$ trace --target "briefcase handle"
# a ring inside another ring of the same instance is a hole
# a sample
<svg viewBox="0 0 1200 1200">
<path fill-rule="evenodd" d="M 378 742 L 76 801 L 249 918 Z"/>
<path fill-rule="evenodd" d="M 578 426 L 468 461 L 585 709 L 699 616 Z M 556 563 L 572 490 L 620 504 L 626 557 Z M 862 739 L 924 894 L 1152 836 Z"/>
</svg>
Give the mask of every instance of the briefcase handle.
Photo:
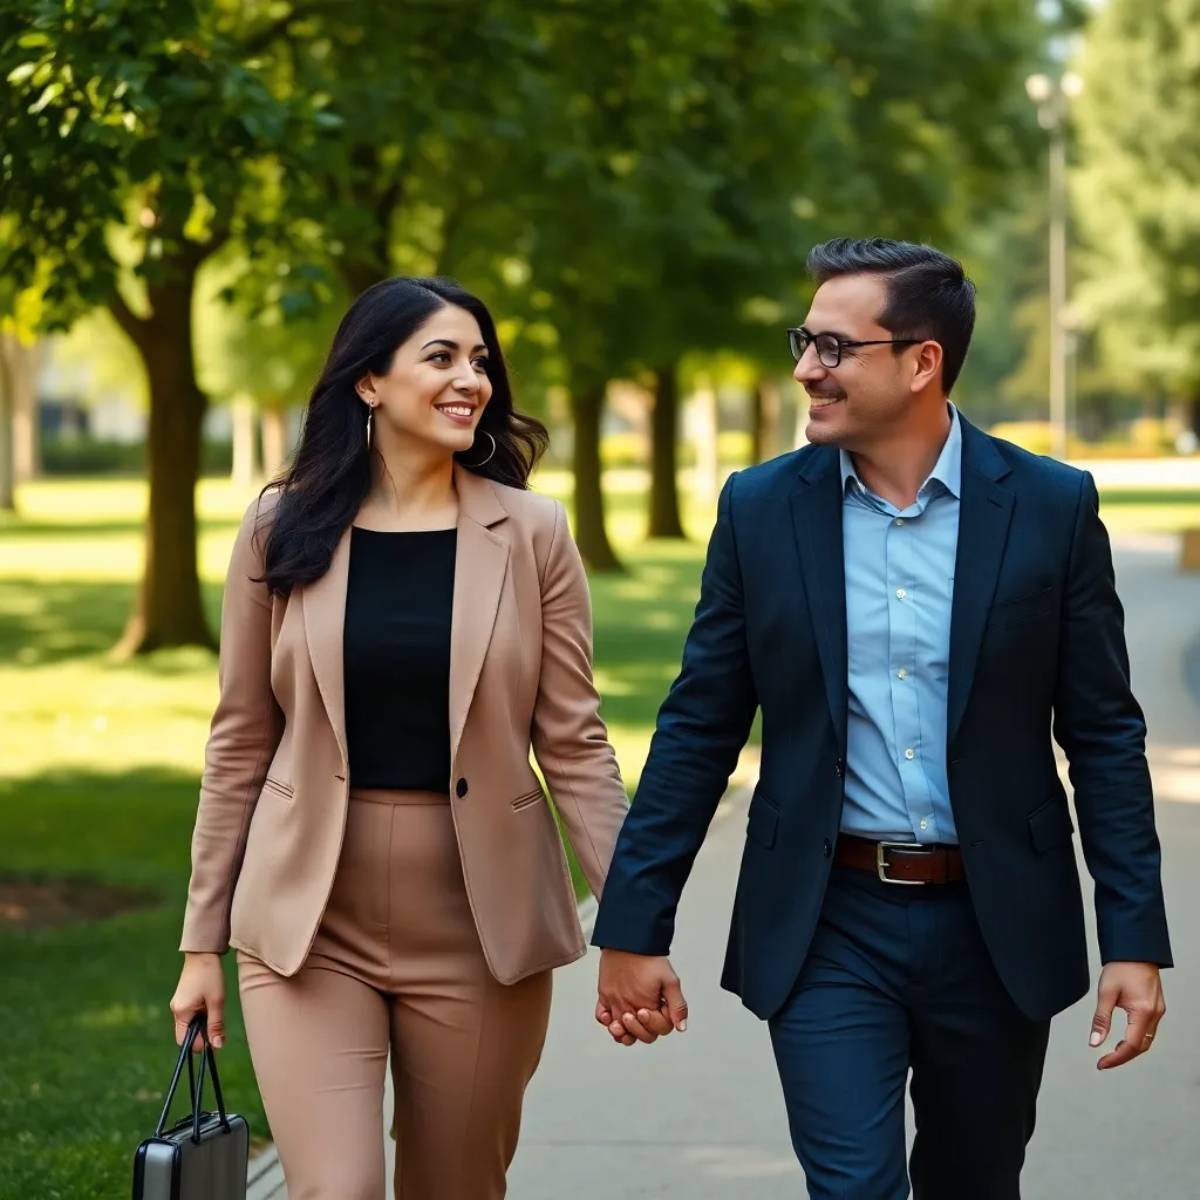
<svg viewBox="0 0 1200 1200">
<path fill-rule="evenodd" d="M 200 1140 L 200 1119 L 202 1107 L 205 1067 L 206 1063 L 210 1069 L 217 1110 L 222 1125 L 228 1130 L 229 1124 L 223 1101 L 215 1057 L 207 1031 L 206 1012 L 202 1010 L 194 1015 L 187 1029 L 154 1135 L 157 1139 L 162 1137 L 173 1100 L 186 1062 L 189 1076 L 189 1092 L 191 1100 L 192 1138 L 197 1144 Z M 204 1045 L 198 1075 L 193 1067 L 191 1047 L 196 1036 L 200 1036 Z"/>
</svg>

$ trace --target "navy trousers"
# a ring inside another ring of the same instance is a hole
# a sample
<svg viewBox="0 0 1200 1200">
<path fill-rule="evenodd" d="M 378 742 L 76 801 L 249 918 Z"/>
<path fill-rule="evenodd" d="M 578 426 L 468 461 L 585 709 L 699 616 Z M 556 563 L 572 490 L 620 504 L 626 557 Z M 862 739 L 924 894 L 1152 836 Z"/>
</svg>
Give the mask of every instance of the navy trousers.
<svg viewBox="0 0 1200 1200">
<path fill-rule="evenodd" d="M 902 1200 L 910 1194 L 905 1158 L 904 1089 L 910 1071 L 917 1134 L 909 1166 L 915 1200 L 1019 1200 L 1019 1175 L 1032 1131 L 1050 1024 L 1029 1020 L 1017 1009 L 994 970 L 979 930 L 965 883 L 906 887 L 887 884 L 865 872 L 835 865 L 812 946 L 792 995 L 768 1024 L 787 1106 L 794 1149 L 806 1173 L 809 1196 L 821 1200 Z"/>
</svg>

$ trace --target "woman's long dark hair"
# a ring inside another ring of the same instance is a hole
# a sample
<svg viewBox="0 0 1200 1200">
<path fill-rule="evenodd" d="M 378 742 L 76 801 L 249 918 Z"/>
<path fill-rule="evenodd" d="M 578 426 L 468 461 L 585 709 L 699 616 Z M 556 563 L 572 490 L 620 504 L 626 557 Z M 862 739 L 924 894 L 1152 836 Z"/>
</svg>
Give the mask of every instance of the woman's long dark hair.
<svg viewBox="0 0 1200 1200">
<path fill-rule="evenodd" d="M 340 323 L 321 374 L 310 397 L 294 462 L 284 476 L 262 490 L 279 492 L 264 550 L 265 578 L 270 592 L 287 595 L 293 587 L 313 581 L 325 573 L 339 539 L 368 495 L 371 484 L 370 454 L 365 443 L 367 410 L 354 385 L 367 373 L 388 374 L 394 353 L 433 313 L 446 306 L 458 306 L 476 318 L 489 353 L 486 370 L 493 389 L 478 426 L 475 445 L 459 459 L 461 466 L 511 487 L 526 488 L 531 470 L 548 446 L 548 432 L 538 420 L 514 411 L 510 385 L 492 317 L 482 301 L 446 278 L 394 277 L 371 286 L 354 301 Z M 495 438 L 495 452 L 488 458 L 491 442 L 484 432 Z"/>
</svg>

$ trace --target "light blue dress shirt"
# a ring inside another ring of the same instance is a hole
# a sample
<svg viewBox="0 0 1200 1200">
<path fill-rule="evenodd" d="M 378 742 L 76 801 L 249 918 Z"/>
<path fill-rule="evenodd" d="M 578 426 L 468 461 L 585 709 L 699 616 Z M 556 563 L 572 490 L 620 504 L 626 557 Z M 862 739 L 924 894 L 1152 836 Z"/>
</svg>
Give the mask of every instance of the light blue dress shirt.
<svg viewBox="0 0 1200 1200">
<path fill-rule="evenodd" d="M 938 460 L 913 504 L 902 511 L 864 487 L 848 451 L 841 451 L 848 658 L 848 713 L 846 770 L 841 831 L 872 839 L 956 844 L 958 839 L 950 804 L 946 760 L 949 642 L 960 507 L 962 436 L 957 410 L 950 404 L 951 430 Z"/>
</svg>

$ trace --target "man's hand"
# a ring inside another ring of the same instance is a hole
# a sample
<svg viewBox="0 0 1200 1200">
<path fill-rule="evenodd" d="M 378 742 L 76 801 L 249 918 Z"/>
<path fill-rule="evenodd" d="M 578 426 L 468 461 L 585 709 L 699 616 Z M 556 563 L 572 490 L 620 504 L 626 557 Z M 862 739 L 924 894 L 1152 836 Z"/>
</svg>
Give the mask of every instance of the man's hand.
<svg viewBox="0 0 1200 1200">
<path fill-rule="evenodd" d="M 604 949 L 601 954 L 596 1020 L 606 1028 L 615 1041 L 630 1046 L 635 1040 L 649 1044 L 677 1029 L 685 1032 L 688 1012 L 678 977 L 666 957 L 644 955 L 613 949 Z"/>
<path fill-rule="evenodd" d="M 1114 1007 L 1125 1010 L 1127 1017 L 1125 1036 L 1112 1051 L 1101 1058 L 1096 1066 L 1102 1070 L 1119 1066 L 1141 1055 L 1151 1048 L 1160 1021 L 1166 1010 L 1158 966 L 1150 963 L 1113 961 L 1104 966 L 1098 985 L 1098 1001 L 1089 1042 L 1092 1047 L 1100 1046 L 1108 1036 Z"/>
</svg>

